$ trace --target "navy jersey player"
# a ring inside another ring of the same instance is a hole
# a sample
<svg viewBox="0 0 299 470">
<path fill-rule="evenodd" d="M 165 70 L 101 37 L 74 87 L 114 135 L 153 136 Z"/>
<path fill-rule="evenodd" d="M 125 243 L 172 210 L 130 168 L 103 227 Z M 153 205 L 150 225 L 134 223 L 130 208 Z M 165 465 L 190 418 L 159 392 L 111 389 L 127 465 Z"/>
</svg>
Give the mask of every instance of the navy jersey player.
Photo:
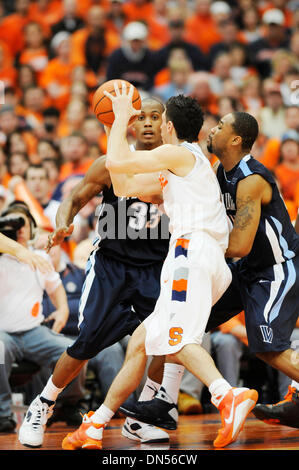
<svg viewBox="0 0 299 470">
<path fill-rule="evenodd" d="M 77 375 L 88 359 L 94 357 L 97 353 L 131 333 L 153 310 L 160 291 L 160 274 L 162 265 L 168 250 L 169 243 L 168 220 L 165 215 L 161 217 L 156 205 L 149 202 L 160 202 L 161 187 L 157 176 L 152 184 L 145 187 L 141 179 L 140 186 L 141 200 L 136 197 L 139 193 L 137 188 L 134 197 L 125 198 L 117 197 L 114 193 L 109 173 L 105 166 L 106 157 L 102 156 L 95 161 L 83 179 L 74 189 L 69 197 L 60 205 L 56 218 L 57 228 L 49 238 L 48 248 L 60 243 L 73 232 L 73 218 L 85 204 L 96 195 L 103 192 L 103 202 L 100 208 L 97 228 L 98 234 L 93 251 L 86 266 L 86 276 L 80 300 L 79 317 L 79 334 L 76 341 L 60 358 L 43 392 L 32 403 L 22 426 L 19 432 L 19 441 L 25 445 L 40 446 L 43 441 L 43 426 L 51 413 L 58 393 Z M 136 135 L 136 150 L 153 149 L 161 144 L 161 117 L 165 106 L 156 99 L 149 98 L 143 101 L 141 113 L 134 124 Z M 127 419 L 122 433 L 127 437 L 144 442 L 168 440 L 168 433 Z M 148 378 L 148 389 L 159 383 L 156 375 L 162 361 L 159 357 L 156 362 L 152 363 L 148 374 L 152 381 Z M 54 384 L 62 384 L 58 389 Z"/>
<path fill-rule="evenodd" d="M 233 224 L 226 253 L 228 259 L 240 259 L 229 264 L 232 274 L 232 282 L 218 302 L 213 306 L 206 330 L 209 331 L 245 309 L 246 326 L 250 348 L 260 358 L 293 379 L 292 392 L 284 403 L 273 405 L 257 404 L 253 410 L 257 418 L 299 428 L 299 375 L 298 358 L 294 357 L 295 352 L 290 349 L 290 337 L 295 326 L 299 310 L 299 237 L 292 224 L 283 201 L 271 173 L 250 155 L 251 148 L 258 134 L 258 125 L 255 119 L 247 113 L 236 112 L 224 116 L 216 127 L 212 129 L 207 142 L 209 151 L 219 157 L 217 176 L 222 192 L 227 214 Z M 142 421 L 157 424 L 154 412 L 159 398 L 157 394 L 152 400 L 146 403 L 134 403 L 135 416 Z M 165 407 L 165 413 L 161 411 L 159 415 L 159 423 L 168 417 Z M 147 414 L 152 409 L 150 421 Z"/>
<path fill-rule="evenodd" d="M 290 337 L 297 321 L 299 309 L 299 237 L 293 226 L 272 174 L 249 153 L 258 133 L 258 123 L 249 113 L 237 112 L 224 116 L 216 127 L 212 129 L 208 138 L 208 149 L 219 158 L 220 163 L 216 171 L 228 216 L 233 224 L 226 256 L 230 258 L 241 258 L 237 261 L 229 264 L 234 278 L 228 289 L 212 310 L 207 330 L 215 327 L 240 311 L 245 310 L 246 326 L 250 349 L 260 358 L 293 379 L 293 394 L 283 406 L 276 405 L 272 406 L 258 404 L 253 411 L 257 417 L 265 420 L 270 419 L 294 427 L 299 427 L 299 397 L 298 392 L 299 372 L 298 361 L 294 361 L 294 351 L 290 349 Z"/>
</svg>

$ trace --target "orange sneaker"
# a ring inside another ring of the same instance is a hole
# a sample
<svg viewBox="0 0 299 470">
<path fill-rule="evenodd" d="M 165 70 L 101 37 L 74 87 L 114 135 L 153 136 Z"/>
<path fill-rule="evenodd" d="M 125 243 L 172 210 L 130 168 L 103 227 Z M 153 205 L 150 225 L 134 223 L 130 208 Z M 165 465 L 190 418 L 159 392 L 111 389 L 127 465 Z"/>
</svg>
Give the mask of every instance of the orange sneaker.
<svg viewBox="0 0 299 470">
<path fill-rule="evenodd" d="M 83 418 L 82 423 L 78 429 L 72 433 L 68 433 L 66 437 L 62 440 L 62 448 L 65 450 L 88 449 L 102 449 L 102 440 L 103 430 L 105 426 L 104 424 L 99 424 L 92 422 L 91 417 L 95 412 L 91 411 L 87 413 L 89 414 L 84 414 Z"/>
<path fill-rule="evenodd" d="M 213 443 L 215 447 L 224 447 L 235 441 L 242 430 L 246 418 L 257 402 L 258 394 L 256 390 L 245 388 L 231 388 L 226 394 L 219 403 L 217 407 L 220 410 L 222 427 L 219 429 L 217 437 Z"/>
</svg>

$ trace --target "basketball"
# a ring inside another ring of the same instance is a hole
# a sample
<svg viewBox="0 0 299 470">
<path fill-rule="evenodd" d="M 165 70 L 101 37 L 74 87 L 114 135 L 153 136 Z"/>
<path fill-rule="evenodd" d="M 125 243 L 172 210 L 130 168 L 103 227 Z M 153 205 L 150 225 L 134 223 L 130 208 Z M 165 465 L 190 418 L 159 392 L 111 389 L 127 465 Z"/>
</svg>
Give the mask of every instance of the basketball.
<svg viewBox="0 0 299 470">
<path fill-rule="evenodd" d="M 114 121 L 114 115 L 112 107 L 112 102 L 108 97 L 104 95 L 104 90 L 115 96 L 114 82 L 117 82 L 121 91 L 122 83 L 125 82 L 127 86 L 126 90 L 127 94 L 131 85 L 128 81 L 124 80 L 116 79 L 115 80 L 111 80 L 104 83 L 96 90 L 93 96 L 92 104 L 92 108 L 97 118 L 100 122 L 108 127 L 111 127 Z M 135 109 L 140 110 L 141 108 L 141 99 L 138 90 L 134 87 L 133 95 L 132 99 L 132 103 Z M 136 116 L 132 116 L 129 122 L 130 125 L 136 118 Z"/>
</svg>

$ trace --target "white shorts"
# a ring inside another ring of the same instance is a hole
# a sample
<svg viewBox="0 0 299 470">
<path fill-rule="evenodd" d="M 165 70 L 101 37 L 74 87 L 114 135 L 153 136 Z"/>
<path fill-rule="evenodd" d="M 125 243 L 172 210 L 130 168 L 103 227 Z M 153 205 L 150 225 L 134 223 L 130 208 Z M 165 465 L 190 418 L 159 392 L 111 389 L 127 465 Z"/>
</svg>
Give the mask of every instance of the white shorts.
<svg viewBox="0 0 299 470">
<path fill-rule="evenodd" d="M 161 274 L 161 291 L 153 313 L 143 322 L 146 329 L 146 335 L 145 346 L 147 355 L 164 355 L 178 352 L 184 345 L 193 343 L 201 344 L 207 323 L 212 307 L 227 289 L 232 279 L 231 272 L 227 265 L 223 252 L 218 243 L 208 235 L 201 233 L 194 233 L 175 240 L 171 243 L 169 251 L 164 263 Z"/>
</svg>

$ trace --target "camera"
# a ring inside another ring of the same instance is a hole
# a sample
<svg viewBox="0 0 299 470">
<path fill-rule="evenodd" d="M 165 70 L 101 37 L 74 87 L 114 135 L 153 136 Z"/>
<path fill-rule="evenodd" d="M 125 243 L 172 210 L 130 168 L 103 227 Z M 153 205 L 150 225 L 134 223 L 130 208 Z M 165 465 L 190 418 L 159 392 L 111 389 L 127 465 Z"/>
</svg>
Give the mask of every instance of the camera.
<svg viewBox="0 0 299 470">
<path fill-rule="evenodd" d="M 15 241 L 17 240 L 17 231 L 22 227 L 25 225 L 25 220 L 23 217 L 17 216 L 12 215 L 14 214 L 10 214 L 5 216 L 0 217 L 0 232 L 4 235 Z"/>
</svg>

